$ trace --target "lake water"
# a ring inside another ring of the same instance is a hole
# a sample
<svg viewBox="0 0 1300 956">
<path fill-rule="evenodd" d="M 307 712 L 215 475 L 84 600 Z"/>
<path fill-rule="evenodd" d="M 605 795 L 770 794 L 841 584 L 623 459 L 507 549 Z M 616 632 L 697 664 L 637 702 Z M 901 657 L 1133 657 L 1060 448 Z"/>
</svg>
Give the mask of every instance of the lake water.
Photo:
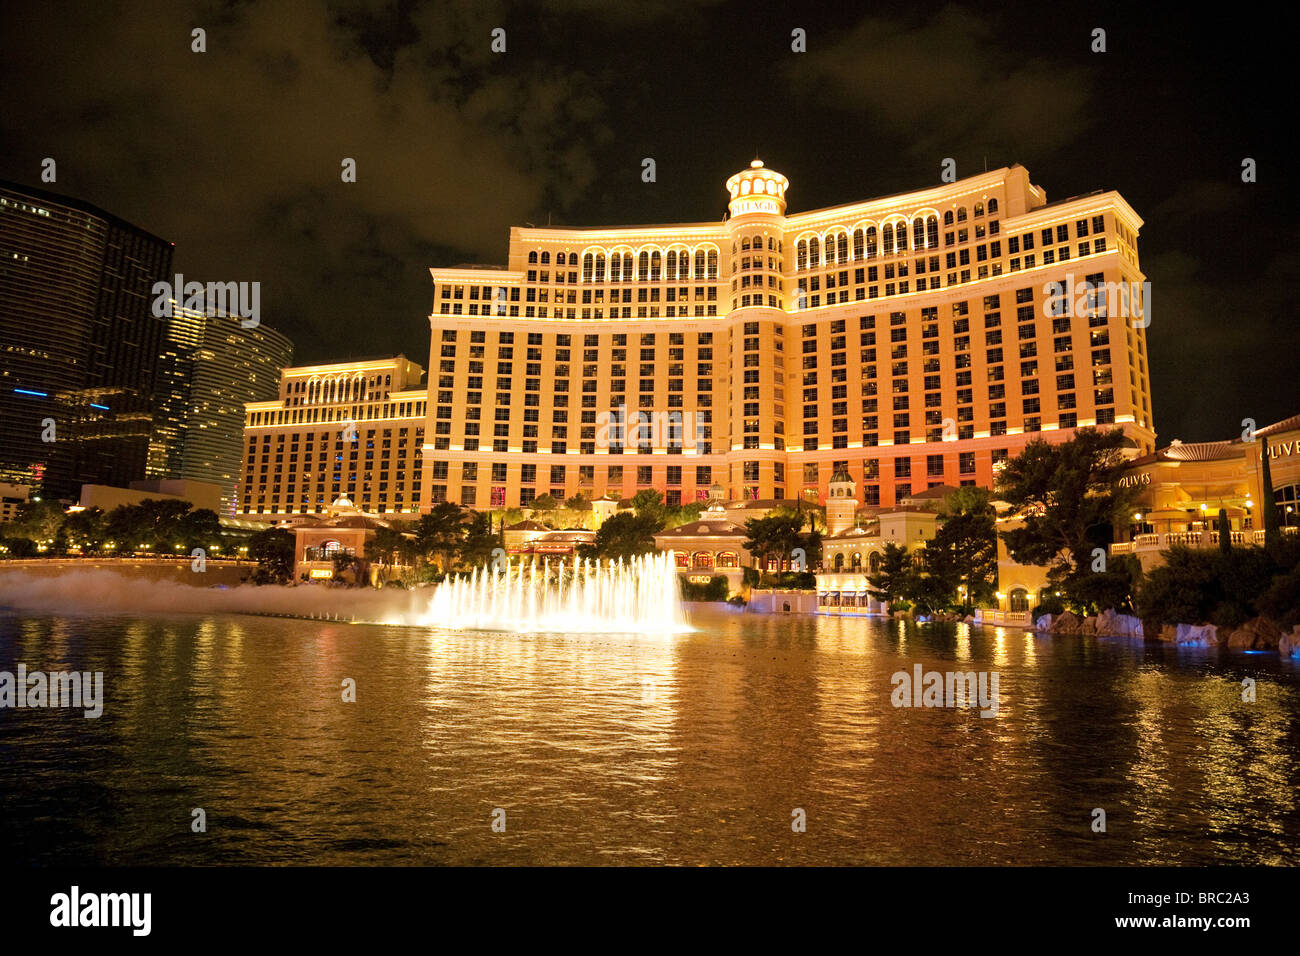
<svg viewBox="0 0 1300 956">
<path fill-rule="evenodd" d="M 902 625 L 874 619 L 745 615 L 707 608 L 691 610 L 694 632 L 670 638 L 457 633 L 228 614 L 86 617 L 0 615 L 0 669 L 104 671 L 106 699 L 101 719 L 66 710 L 0 710 L 0 846 L 8 863 L 203 864 L 1175 864 L 1300 862 L 1300 668 L 1279 658 L 949 625 Z M 998 672 L 999 713 L 986 719 L 973 709 L 892 707 L 891 674 L 926 669 Z M 207 833 L 190 832 L 193 808 L 206 811 Z M 1244 677 L 1256 680 L 1256 702 L 1241 701 Z M 1092 832 L 1094 808 L 1106 813 L 1106 833 Z M 343 703 L 341 684 L 356 681 L 356 703 Z M 791 829 L 796 809 L 806 815 L 806 833 Z M 505 833 L 491 827 L 496 810 L 504 810 Z"/>
</svg>

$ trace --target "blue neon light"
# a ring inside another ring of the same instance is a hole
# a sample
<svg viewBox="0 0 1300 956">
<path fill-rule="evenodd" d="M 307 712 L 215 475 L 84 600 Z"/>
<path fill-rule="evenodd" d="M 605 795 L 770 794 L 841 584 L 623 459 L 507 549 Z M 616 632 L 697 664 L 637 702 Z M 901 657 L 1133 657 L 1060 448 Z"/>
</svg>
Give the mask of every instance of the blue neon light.
<svg viewBox="0 0 1300 956">
<path fill-rule="evenodd" d="M 19 388 L 13 388 L 14 393 L 29 395 L 40 397 L 48 397 L 47 393 Z"/>
<path fill-rule="evenodd" d="M 110 407 L 94 403 L 89 403 L 90 407 L 103 410 L 109 410 Z"/>
</svg>

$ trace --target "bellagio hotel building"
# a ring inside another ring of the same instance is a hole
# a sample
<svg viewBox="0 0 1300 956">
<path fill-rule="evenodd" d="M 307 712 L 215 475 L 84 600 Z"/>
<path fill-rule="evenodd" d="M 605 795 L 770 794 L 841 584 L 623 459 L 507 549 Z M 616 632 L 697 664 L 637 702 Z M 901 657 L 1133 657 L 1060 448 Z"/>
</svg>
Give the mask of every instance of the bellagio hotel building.
<svg viewBox="0 0 1300 956">
<path fill-rule="evenodd" d="M 1065 438 L 1079 425 L 1117 425 L 1144 454 L 1155 446 L 1144 327 L 1095 297 L 1085 309 L 1053 307 L 1049 282 L 1142 283 L 1135 241 L 1142 221 L 1118 193 L 1106 190 L 1051 204 L 1020 165 L 888 198 L 786 215 L 787 178 L 757 162 L 728 180 L 729 216 L 722 222 L 598 229 L 512 228 L 507 268 L 435 269 L 425 455 L 426 501 L 449 500 L 478 508 L 525 505 L 542 494 L 627 497 L 646 487 L 661 490 L 669 502 L 703 500 L 716 482 L 729 498 L 824 500 L 831 474 L 845 466 L 869 506 L 886 507 L 932 485 L 992 484 L 995 467 L 1034 437 Z M 635 430 L 630 423 L 639 411 L 650 421 Z"/>
<path fill-rule="evenodd" d="M 757 161 L 728 180 L 729 214 L 723 222 L 593 229 L 514 227 L 506 267 L 435 268 L 427 394 L 412 390 L 396 421 L 361 422 L 365 435 L 407 436 L 403 454 L 424 456 L 390 472 L 385 502 L 378 501 L 377 483 L 349 492 L 364 510 L 405 511 L 446 499 L 479 509 L 524 506 L 540 495 L 624 498 L 653 487 L 671 503 L 705 500 L 717 484 L 728 499 L 824 501 L 832 473 L 846 468 L 866 507 L 888 507 L 933 485 L 993 484 L 997 467 L 1035 437 L 1064 440 L 1080 425 L 1121 426 L 1139 455 L 1155 449 L 1144 322 L 1121 313 L 1102 294 L 1061 309 L 1050 283 L 1142 284 L 1136 241 L 1142 221 L 1118 192 L 1103 191 L 1052 203 L 1019 165 L 908 193 L 786 215 L 787 178 Z M 331 484 L 277 494 L 244 491 L 244 512 L 313 512 L 350 487 L 344 470 Z M 287 371 L 285 398 L 311 401 L 320 381 L 352 376 L 373 384 L 377 370 L 339 367 Z M 286 428 L 273 424 L 294 410 L 267 405 L 247 436 L 273 452 Z M 425 413 L 420 432 L 408 416 L 413 408 Z M 301 416 L 336 415 L 298 408 Z"/>
</svg>

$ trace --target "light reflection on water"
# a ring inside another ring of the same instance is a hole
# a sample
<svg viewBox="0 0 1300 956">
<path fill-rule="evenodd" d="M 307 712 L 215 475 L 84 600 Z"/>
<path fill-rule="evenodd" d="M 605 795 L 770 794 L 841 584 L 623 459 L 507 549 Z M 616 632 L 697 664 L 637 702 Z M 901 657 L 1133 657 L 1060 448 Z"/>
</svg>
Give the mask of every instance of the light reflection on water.
<svg viewBox="0 0 1300 956">
<path fill-rule="evenodd" d="M 0 617 L 0 668 L 104 670 L 108 700 L 99 721 L 68 712 L 0 710 L 0 843 L 10 861 L 49 863 L 486 863 L 991 864 L 1300 862 L 1299 670 L 1273 655 L 1238 656 L 1081 638 L 1042 638 L 1014 630 L 905 625 L 875 620 L 747 615 L 695 610 L 693 633 L 671 637 L 454 633 L 245 616 L 79 619 Z M 927 670 L 998 670 L 999 715 L 985 720 L 975 710 L 893 709 L 890 675 L 919 663 Z M 194 807 L 207 811 L 208 834 L 189 832 Z M 1241 702 L 1242 677 L 1258 680 L 1257 703 Z M 500 806 L 508 814 L 505 834 L 491 832 L 491 813 Z M 357 703 L 341 703 L 341 681 L 357 681 Z M 1095 807 L 1106 810 L 1108 833 L 1090 832 Z M 807 811 L 807 833 L 790 831 L 795 807 Z"/>
</svg>

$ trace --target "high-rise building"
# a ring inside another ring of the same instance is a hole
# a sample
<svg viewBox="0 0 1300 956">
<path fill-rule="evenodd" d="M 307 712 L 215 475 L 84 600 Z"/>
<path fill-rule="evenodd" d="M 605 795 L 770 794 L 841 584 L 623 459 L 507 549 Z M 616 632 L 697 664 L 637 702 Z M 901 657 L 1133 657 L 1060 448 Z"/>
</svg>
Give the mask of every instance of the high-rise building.
<svg viewBox="0 0 1300 956">
<path fill-rule="evenodd" d="M 237 513 L 289 519 L 289 515 L 324 514 L 340 498 L 365 513 L 417 513 L 421 502 L 424 434 L 427 394 L 421 384 L 424 368 L 401 357 L 282 369 L 277 400 L 245 405 L 244 464 Z"/>
<path fill-rule="evenodd" d="M 1137 455 L 1155 447 L 1144 328 L 1150 316 L 1136 246 L 1142 220 L 1116 191 L 1103 191 L 1052 203 L 1019 165 L 903 194 L 787 215 L 787 178 L 757 162 L 728 180 L 729 216 L 722 222 L 592 229 L 513 227 L 506 267 L 434 268 L 424 504 L 447 499 L 480 508 L 525 505 L 541 494 L 627 497 L 644 488 L 661 489 L 669 502 L 706 500 L 710 484 L 721 483 L 731 499 L 824 501 L 833 475 L 852 483 L 866 506 L 890 507 L 931 486 L 993 483 L 997 467 L 1035 437 L 1064 440 L 1080 425 L 1120 426 Z"/>
<path fill-rule="evenodd" d="M 152 425 L 152 393 L 164 322 L 152 314 L 153 285 L 170 274 L 174 245 L 93 206 L 74 199 L 11 183 L 0 183 L 0 425 L 6 440 L 0 444 L 0 478 L 35 485 L 52 497 L 76 498 L 82 482 L 121 485 L 144 477 Z"/>
<path fill-rule="evenodd" d="M 163 479 L 180 476 L 183 469 L 185 428 L 191 400 L 194 356 L 202 344 L 207 320 L 204 312 L 180 307 L 173 298 L 169 304 L 173 314 L 166 321 L 166 331 L 160 351 L 154 389 L 155 406 L 153 428 L 146 473 L 150 479 Z M 261 401 L 269 396 L 258 396 Z"/>
<path fill-rule="evenodd" d="M 244 452 L 245 404 L 274 400 L 279 392 L 281 370 L 292 363 L 292 344 L 285 335 L 263 324 L 245 328 L 238 317 L 212 315 L 173 303 L 157 376 L 153 439 L 150 449 L 148 473 L 151 478 L 181 478 L 218 484 L 221 488 L 221 514 L 232 515 L 236 512 L 238 487 Z"/>
</svg>

